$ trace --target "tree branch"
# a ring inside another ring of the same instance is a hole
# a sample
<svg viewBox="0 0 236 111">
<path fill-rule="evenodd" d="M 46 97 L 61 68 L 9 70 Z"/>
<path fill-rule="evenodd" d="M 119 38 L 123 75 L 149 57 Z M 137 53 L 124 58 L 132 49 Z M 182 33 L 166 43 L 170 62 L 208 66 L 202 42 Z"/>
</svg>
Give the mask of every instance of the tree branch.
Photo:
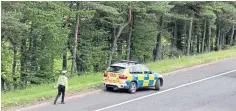
<svg viewBox="0 0 236 111">
<path fill-rule="evenodd" d="M 129 24 L 130 24 L 131 20 L 131 8 L 127 9 L 129 10 L 129 14 L 128 21 L 121 26 L 120 26 L 117 34 L 116 35 L 115 37 L 117 40 L 120 35 L 123 29 Z"/>
</svg>

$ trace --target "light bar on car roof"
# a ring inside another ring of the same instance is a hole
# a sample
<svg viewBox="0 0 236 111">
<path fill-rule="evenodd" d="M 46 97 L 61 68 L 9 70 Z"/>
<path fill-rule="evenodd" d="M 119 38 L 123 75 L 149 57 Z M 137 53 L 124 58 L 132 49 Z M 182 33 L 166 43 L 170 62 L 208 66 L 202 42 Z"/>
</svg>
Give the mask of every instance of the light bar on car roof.
<svg viewBox="0 0 236 111">
<path fill-rule="evenodd" d="M 128 63 L 139 64 L 137 61 L 133 61 L 125 60 L 121 60 L 121 63 Z"/>
</svg>

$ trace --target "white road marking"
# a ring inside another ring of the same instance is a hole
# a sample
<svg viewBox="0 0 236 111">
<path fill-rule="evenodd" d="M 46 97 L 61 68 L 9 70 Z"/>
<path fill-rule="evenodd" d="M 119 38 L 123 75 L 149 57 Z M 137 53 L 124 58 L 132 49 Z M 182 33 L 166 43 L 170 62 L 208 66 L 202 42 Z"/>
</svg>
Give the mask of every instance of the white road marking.
<svg viewBox="0 0 236 111">
<path fill-rule="evenodd" d="M 151 93 L 153 94 L 143 96 L 138 98 L 133 99 L 123 102 L 109 106 L 99 109 L 95 110 L 96 111 L 100 111 L 108 109 L 122 105 L 128 103 L 142 99 L 152 96 L 160 94 L 171 91 L 177 89 L 188 86 L 194 84 L 207 80 L 221 76 L 226 75 L 228 74 L 236 71 L 236 69 L 226 72 L 213 76 L 199 80 L 189 83 L 185 84 L 172 88 L 170 88 L 166 90 L 161 91 L 156 93 Z"/>
</svg>

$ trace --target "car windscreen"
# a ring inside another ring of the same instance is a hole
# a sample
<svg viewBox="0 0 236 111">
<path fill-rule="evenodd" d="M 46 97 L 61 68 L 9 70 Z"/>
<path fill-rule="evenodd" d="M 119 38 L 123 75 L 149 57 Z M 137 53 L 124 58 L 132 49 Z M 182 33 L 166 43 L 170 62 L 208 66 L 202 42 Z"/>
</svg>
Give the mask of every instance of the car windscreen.
<svg viewBox="0 0 236 111">
<path fill-rule="evenodd" d="M 119 73 L 123 73 L 125 69 L 124 67 L 114 66 L 110 66 L 107 70 L 107 72 L 112 72 Z"/>
</svg>

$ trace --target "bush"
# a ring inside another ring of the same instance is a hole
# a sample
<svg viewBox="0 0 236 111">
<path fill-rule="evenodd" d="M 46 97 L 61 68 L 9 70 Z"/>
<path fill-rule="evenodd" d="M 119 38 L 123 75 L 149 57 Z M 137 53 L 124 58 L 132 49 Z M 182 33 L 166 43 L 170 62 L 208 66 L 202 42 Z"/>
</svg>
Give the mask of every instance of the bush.
<svg viewBox="0 0 236 111">
<path fill-rule="evenodd" d="M 230 49 L 230 45 L 223 45 L 222 48 L 222 50 L 226 50 Z"/>
<path fill-rule="evenodd" d="M 177 49 L 178 48 L 172 48 L 168 47 L 167 49 L 166 47 L 164 51 L 163 49 L 163 58 L 169 58 L 178 57 L 183 55 L 183 52 L 182 51 Z"/>
</svg>

